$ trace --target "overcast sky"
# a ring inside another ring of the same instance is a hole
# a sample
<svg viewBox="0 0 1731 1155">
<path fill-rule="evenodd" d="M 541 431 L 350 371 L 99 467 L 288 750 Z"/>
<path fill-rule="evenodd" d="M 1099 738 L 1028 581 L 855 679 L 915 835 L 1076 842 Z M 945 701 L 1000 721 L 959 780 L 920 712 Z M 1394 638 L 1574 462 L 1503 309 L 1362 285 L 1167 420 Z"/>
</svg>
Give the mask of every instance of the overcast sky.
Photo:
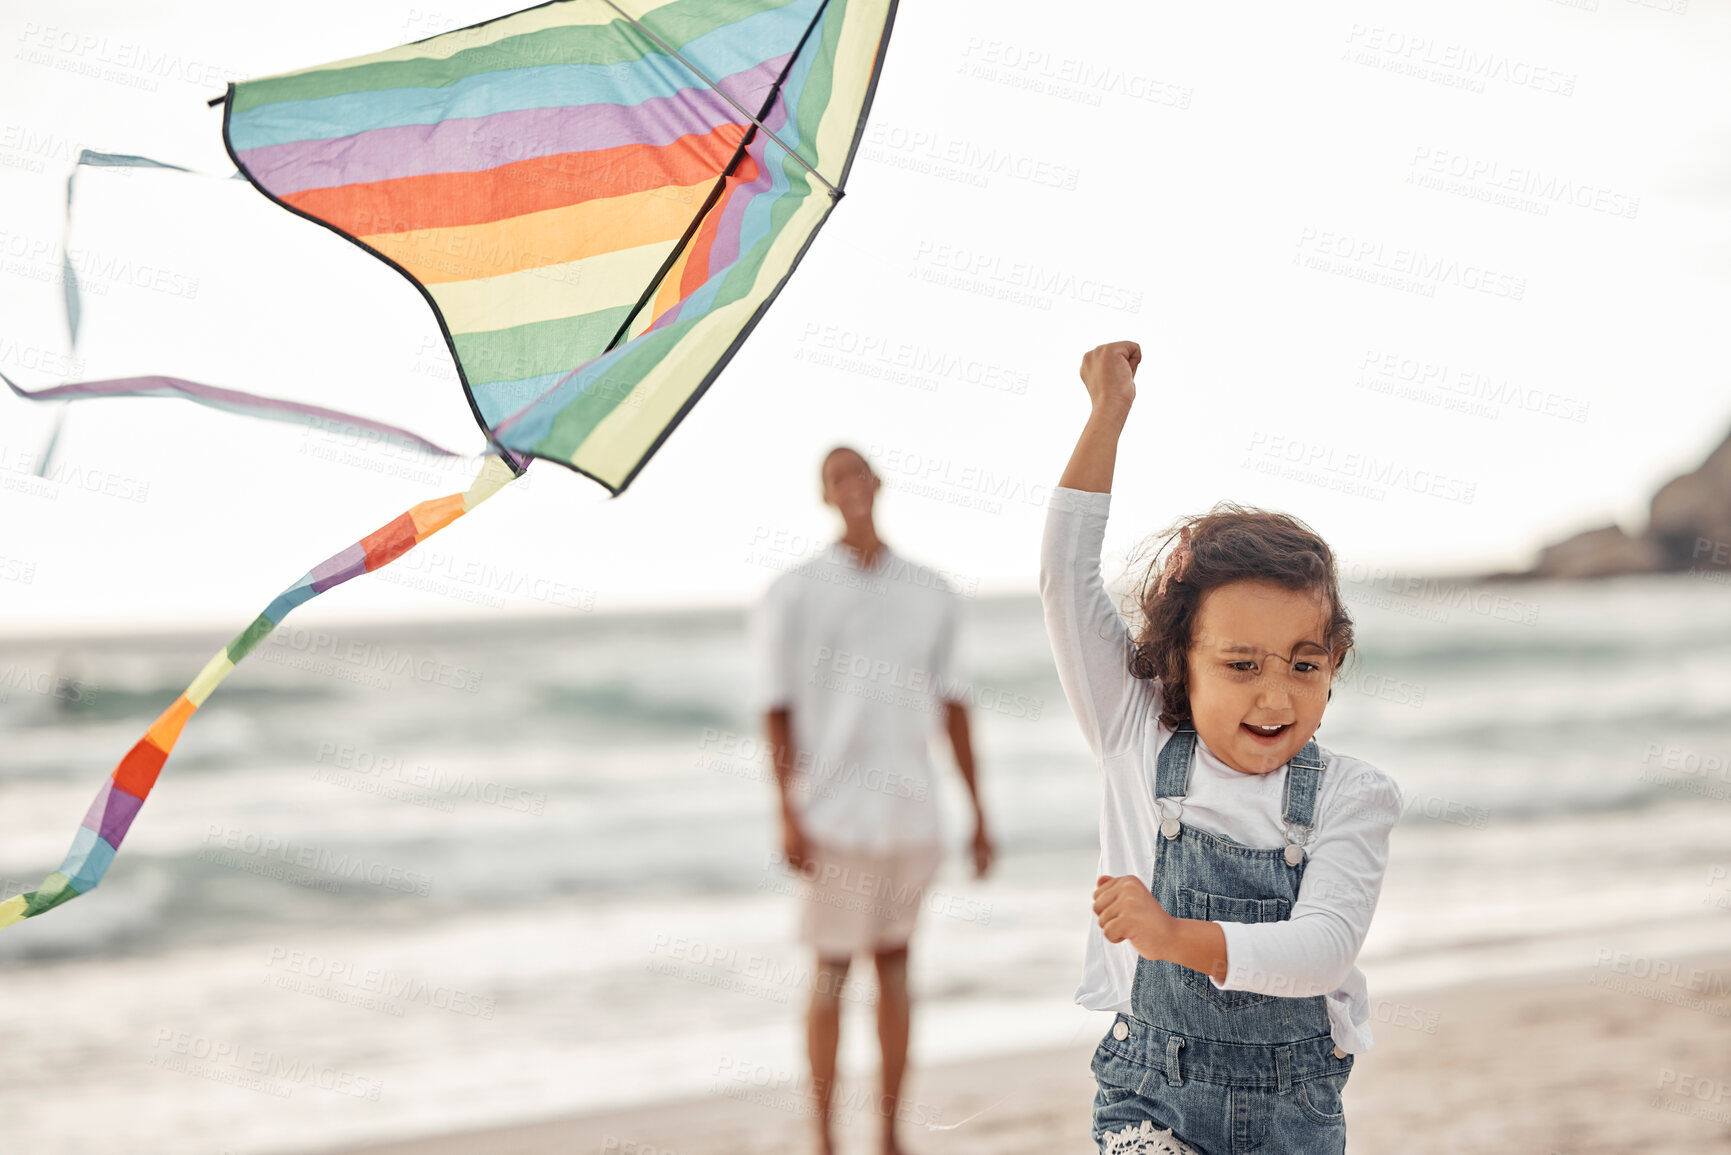
<svg viewBox="0 0 1731 1155">
<path fill-rule="evenodd" d="M 297 613 L 296 621 L 596 612 L 652 605 L 744 602 L 835 531 L 815 492 L 817 460 L 837 440 L 868 450 L 886 481 L 879 526 L 890 543 L 980 593 L 1033 590 L 1043 504 L 1087 411 L 1077 362 L 1097 342 L 1134 338 L 1146 353 L 1118 476 L 1109 551 L 1223 498 L 1284 509 L 1316 526 L 1349 564 L 1427 573 L 1525 565 L 1548 539 L 1613 520 L 1639 531 L 1655 485 L 1696 463 L 1731 430 L 1724 336 L 1731 309 L 1731 6 L 1720 0 L 1491 0 L 1238 5 L 904 0 L 849 193 L 741 354 L 620 499 L 548 462 L 389 571 L 352 582 Z M 359 410 L 473 454 L 482 447 L 427 305 L 396 273 L 233 180 L 210 99 L 227 83 L 378 50 L 512 10 L 483 3 L 245 6 L 188 0 L 168 6 L 7 0 L 0 26 L 0 369 L 27 386 L 150 372 Z M 465 488 L 470 469 L 160 399 L 74 405 L 50 481 L 28 476 L 55 412 L 0 396 L 0 630 L 240 625 L 305 570 L 425 498 Z M 79 147 L 156 156 L 205 175 L 82 170 L 70 246 L 87 267 L 85 328 L 70 362 L 57 275 L 66 174 Z"/>
</svg>

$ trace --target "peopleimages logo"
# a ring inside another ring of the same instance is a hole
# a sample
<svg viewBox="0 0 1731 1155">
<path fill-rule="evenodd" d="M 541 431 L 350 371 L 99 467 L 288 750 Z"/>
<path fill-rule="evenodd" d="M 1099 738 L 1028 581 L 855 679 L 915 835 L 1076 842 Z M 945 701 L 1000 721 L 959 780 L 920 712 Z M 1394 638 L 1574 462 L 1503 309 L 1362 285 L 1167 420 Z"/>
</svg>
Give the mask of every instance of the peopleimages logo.
<svg viewBox="0 0 1731 1155">
<path fill-rule="evenodd" d="M 45 463 L 38 453 L 0 446 L 0 473 L 16 474 L 45 486 L 44 496 L 55 499 L 60 491 L 54 485 L 139 503 L 148 500 L 149 482 L 58 459 Z"/>
<path fill-rule="evenodd" d="M 1504 408 L 1581 423 L 1587 420 L 1590 403 L 1551 391 L 1521 386 L 1505 376 L 1466 366 L 1454 366 L 1446 362 L 1368 347 L 1361 358 L 1356 385 L 1386 392 L 1395 387 L 1410 387 L 1420 393 L 1450 394 L 1464 403 L 1485 402 L 1493 416 Z"/>
<path fill-rule="evenodd" d="M 1247 445 L 1244 466 L 1263 472 L 1278 472 L 1276 468 L 1283 463 L 1302 471 L 1314 471 L 1317 476 L 1334 478 L 1368 489 L 1379 501 L 1387 489 L 1403 489 L 1413 493 L 1471 505 L 1476 494 L 1476 482 L 1427 469 L 1411 467 L 1404 462 L 1357 451 L 1342 451 L 1331 445 L 1259 430 L 1253 432 Z"/>
<path fill-rule="evenodd" d="M 265 967 L 277 972 L 275 985 L 335 1001 L 353 1001 L 353 995 L 370 995 L 386 1001 L 389 1012 L 401 1016 L 401 1004 L 418 1002 L 428 1007 L 483 1019 L 493 1019 L 496 1000 L 446 983 L 430 982 L 420 974 L 402 974 L 387 968 L 363 966 L 356 961 L 273 945 L 269 950 Z"/>
<path fill-rule="evenodd" d="M 1006 473 L 999 473 L 978 464 L 881 443 L 868 443 L 867 456 L 882 471 L 887 485 L 897 491 L 935 497 L 953 504 L 977 507 L 993 513 L 1001 513 L 1006 502 L 1044 509 L 1050 500 L 1051 488 L 1048 482 Z"/>
<path fill-rule="evenodd" d="M 343 880 L 356 881 L 424 896 L 428 894 L 433 880 L 431 875 L 369 859 L 359 854 L 333 852 L 325 848 L 297 843 L 276 836 L 210 823 L 205 834 L 206 847 L 200 851 L 200 858 L 222 864 L 219 856 L 226 852 L 229 857 L 245 856 L 262 860 L 273 859 L 289 867 L 321 872 L 325 881 Z"/>
<path fill-rule="evenodd" d="M 407 675 L 422 682 L 474 692 L 479 689 L 482 672 L 429 657 L 418 657 L 411 652 L 397 648 L 343 637 L 324 630 L 280 626 L 270 634 L 272 644 L 309 659 L 324 655 L 326 660 L 350 666 L 359 671 L 393 675 Z M 267 653 L 260 656 L 273 661 L 273 657 Z M 275 660 L 282 661 L 280 653 Z"/>
<path fill-rule="evenodd" d="M 1525 278 L 1450 257 L 1429 254 L 1410 247 L 1386 245 L 1383 241 L 1304 226 L 1295 245 L 1299 251 L 1293 258 L 1293 263 L 1373 280 L 1385 274 L 1391 287 L 1419 287 L 1434 295 L 1435 285 L 1446 285 L 1516 301 L 1523 300 L 1527 282 Z"/>
<path fill-rule="evenodd" d="M 1731 977 L 1701 966 L 1693 966 L 1671 959 L 1600 947 L 1595 954 L 1592 984 L 1613 989 L 1627 989 L 1632 993 L 1671 995 L 1657 990 L 1662 985 L 1693 995 L 1703 995 L 1708 1000 L 1719 1000 L 1731 993 Z M 1705 1006 L 1705 1000 L 1698 999 L 1682 1002 L 1688 1006 Z M 1715 1007 L 1713 1014 L 1726 1013 Z M 1645 989 L 1633 984 L 1646 983 Z"/>
<path fill-rule="evenodd" d="M 383 787 L 386 796 L 398 796 L 395 785 L 405 788 L 401 795 L 411 801 L 430 800 L 446 803 L 461 798 L 492 806 L 539 815 L 544 812 L 548 795 L 491 779 L 422 762 L 412 762 L 400 756 L 380 753 L 351 744 L 328 741 L 320 742 L 315 760 L 322 765 L 314 771 L 314 779 L 367 792 L 382 792 L 367 786 Z"/>
<path fill-rule="evenodd" d="M 828 690 L 935 713 L 944 710 L 944 702 L 953 701 L 1013 717 L 1037 720 L 1043 711 L 1043 699 L 942 675 L 930 669 L 873 658 L 869 655 L 821 646 L 814 651 L 809 682 Z"/>
<path fill-rule="evenodd" d="M 1143 292 L 1028 261 L 1007 261 L 995 253 L 923 239 L 917 243 L 913 264 L 931 275 L 921 279 L 944 284 L 943 273 L 976 280 L 979 286 L 1009 291 L 1004 298 L 1049 309 L 1051 300 L 1064 297 L 1081 304 L 1139 314 L 1143 301 Z M 966 287 L 965 281 L 955 287 Z"/>
<path fill-rule="evenodd" d="M 928 798 L 929 784 L 926 780 L 876 766 L 866 766 L 858 760 L 839 760 L 817 755 L 809 748 L 800 747 L 790 761 L 795 776 L 791 784 L 794 789 L 826 798 L 836 797 L 836 785 L 854 785 L 866 790 L 923 802 Z M 714 753 L 707 763 L 707 768 L 729 772 L 751 768 L 770 759 L 771 745 L 752 736 L 707 726 L 702 732 L 698 749 Z M 743 775 L 774 781 L 772 773 Z"/>
<path fill-rule="evenodd" d="M 156 1068 L 246 1087 L 286 1098 L 291 1096 L 295 1085 L 308 1085 L 338 1094 L 375 1101 L 381 1097 L 383 1080 L 312 1062 L 285 1053 L 164 1026 L 157 1030 L 148 1064 Z"/>
</svg>

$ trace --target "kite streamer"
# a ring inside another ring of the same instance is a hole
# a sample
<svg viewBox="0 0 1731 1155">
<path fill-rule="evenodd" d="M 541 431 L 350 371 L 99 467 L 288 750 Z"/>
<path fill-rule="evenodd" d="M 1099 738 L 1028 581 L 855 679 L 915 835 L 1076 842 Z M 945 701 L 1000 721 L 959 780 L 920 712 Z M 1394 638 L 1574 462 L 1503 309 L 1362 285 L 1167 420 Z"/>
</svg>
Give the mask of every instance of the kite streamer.
<svg viewBox="0 0 1731 1155">
<path fill-rule="evenodd" d="M 270 603 L 247 628 L 213 656 L 189 686 L 156 720 L 121 760 L 93 801 L 61 866 L 37 888 L 0 902 L 0 929 L 50 909 L 97 887 L 190 717 L 245 656 L 297 606 L 354 577 L 382 567 L 486 500 L 517 475 L 500 457 L 488 457 L 471 488 L 463 492 L 420 503 L 391 522 L 312 569 Z"/>
<path fill-rule="evenodd" d="M 67 402 L 100 398 L 173 396 L 232 413 L 265 419 L 298 423 L 335 431 L 344 430 L 440 456 L 461 456 L 404 428 L 322 406 L 270 397 L 158 375 L 80 382 L 27 391 L 2 372 L 0 379 L 17 398 L 34 402 Z M 71 256 L 71 226 L 77 179 L 82 167 L 157 169 L 197 176 L 191 169 L 142 156 L 98 152 L 83 148 L 67 179 L 65 213 L 61 242 L 63 299 L 70 354 L 77 352 L 81 329 L 82 296 Z M 63 403 L 42 451 L 37 456 L 36 477 L 47 477 L 50 471 L 56 448 L 64 432 L 68 410 Z M 226 179 L 245 180 L 238 169 Z"/>
<path fill-rule="evenodd" d="M 32 401 L 67 401 L 122 397 L 178 397 L 214 408 L 253 417 L 304 424 L 328 430 L 346 430 L 373 435 L 378 440 L 403 445 L 435 456 L 450 457 L 462 456 L 407 429 L 330 408 L 258 395 L 159 375 L 74 383 L 26 391 L 1 372 L 0 379 L 19 398 Z M 52 448 L 42 453 L 39 476 L 45 468 Z"/>
<path fill-rule="evenodd" d="M 443 457 L 460 456 L 412 431 L 326 407 L 201 384 L 176 377 L 115 377 L 109 381 L 84 381 L 28 391 L 0 371 L 0 381 L 25 402 L 76 402 L 101 397 L 176 397 L 247 416 L 319 426 L 326 429 L 347 429 Z M 82 149 L 66 180 L 66 218 L 61 226 L 61 277 L 69 352 L 76 353 L 83 314 L 83 296 L 78 288 L 78 273 L 73 266 L 73 202 L 80 168 L 152 168 L 196 175 L 192 170 L 144 156 Z M 66 405 L 62 404 L 41 453 L 36 456 L 36 476 L 44 479 L 54 462 L 54 452 L 66 428 Z M 227 180 L 247 180 L 235 169 Z"/>
</svg>

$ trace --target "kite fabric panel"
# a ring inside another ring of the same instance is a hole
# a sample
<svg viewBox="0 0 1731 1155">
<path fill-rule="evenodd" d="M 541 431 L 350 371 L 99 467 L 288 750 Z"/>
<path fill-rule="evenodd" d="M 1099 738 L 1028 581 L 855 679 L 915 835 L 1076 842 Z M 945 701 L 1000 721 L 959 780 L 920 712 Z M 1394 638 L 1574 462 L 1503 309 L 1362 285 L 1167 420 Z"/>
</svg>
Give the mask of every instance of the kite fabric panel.
<svg viewBox="0 0 1731 1155">
<path fill-rule="evenodd" d="M 273 600 L 248 627 L 211 658 L 191 684 L 158 716 L 141 739 L 124 756 L 96 795 L 60 867 L 35 889 L 0 901 L 0 929 L 42 913 L 95 888 L 101 881 L 188 720 L 243 658 L 297 606 L 352 578 L 384 566 L 493 495 L 518 474 L 502 458 L 488 456 L 469 490 L 419 503 L 393 521 L 315 567 Z"/>
<path fill-rule="evenodd" d="M 226 99 L 224 138 L 239 169 L 274 201 L 335 231 L 389 262 L 419 287 L 439 318 L 476 417 L 496 450 L 559 461 L 620 493 L 711 383 L 781 288 L 842 192 L 886 50 L 896 0 L 560 0 L 372 55 L 232 85 Z"/>
</svg>

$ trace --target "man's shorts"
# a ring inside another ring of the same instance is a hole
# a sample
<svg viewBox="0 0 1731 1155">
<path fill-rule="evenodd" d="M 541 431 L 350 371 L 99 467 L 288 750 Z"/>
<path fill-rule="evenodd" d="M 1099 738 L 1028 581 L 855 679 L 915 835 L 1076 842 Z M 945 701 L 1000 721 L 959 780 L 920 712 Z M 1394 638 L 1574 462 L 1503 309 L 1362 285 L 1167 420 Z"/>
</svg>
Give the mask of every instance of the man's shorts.
<svg viewBox="0 0 1731 1155">
<path fill-rule="evenodd" d="M 797 874 L 797 891 L 802 903 L 800 939 L 823 957 L 837 958 L 870 951 L 888 951 L 906 945 L 927 888 L 941 863 L 943 852 L 941 844 L 882 853 L 853 851 L 808 841 L 808 861 Z"/>
</svg>

